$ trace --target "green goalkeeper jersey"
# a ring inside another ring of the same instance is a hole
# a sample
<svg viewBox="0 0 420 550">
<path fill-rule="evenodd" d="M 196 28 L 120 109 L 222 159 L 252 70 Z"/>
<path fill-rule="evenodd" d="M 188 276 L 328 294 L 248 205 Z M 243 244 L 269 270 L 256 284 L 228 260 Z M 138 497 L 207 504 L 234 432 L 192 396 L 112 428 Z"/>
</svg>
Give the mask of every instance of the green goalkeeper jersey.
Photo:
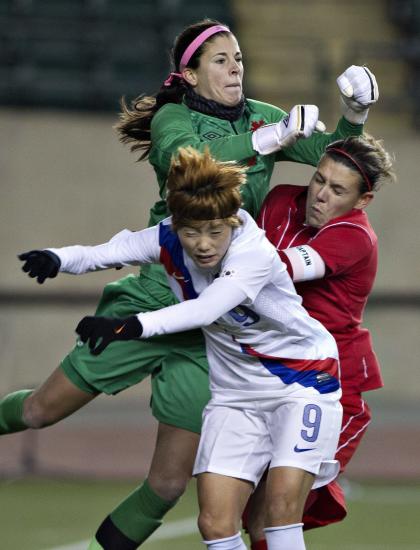
<svg viewBox="0 0 420 550">
<path fill-rule="evenodd" d="M 308 139 L 299 139 L 293 146 L 268 155 L 260 155 L 252 149 L 252 132 L 263 125 L 277 122 L 288 116 L 286 112 L 272 105 L 247 98 L 243 115 L 234 122 L 203 114 L 190 109 L 184 104 L 169 103 L 160 108 L 152 119 L 151 132 L 152 145 L 149 156 L 149 160 L 153 167 L 157 177 L 161 199 L 151 208 L 149 225 L 155 225 L 169 215 L 165 202 L 166 180 L 172 156 L 176 154 L 180 147 L 191 146 L 200 151 L 207 147 L 215 158 L 224 161 L 236 161 L 247 166 L 247 183 L 242 189 L 243 207 L 255 218 L 268 191 L 275 161 L 291 161 L 316 166 L 328 143 L 349 136 L 362 134 L 363 126 L 350 124 L 345 118 L 341 118 L 334 133 L 323 133 L 315 132 Z M 145 276 L 159 280 L 161 284 L 166 284 L 161 266 L 146 266 L 141 270 Z"/>
</svg>

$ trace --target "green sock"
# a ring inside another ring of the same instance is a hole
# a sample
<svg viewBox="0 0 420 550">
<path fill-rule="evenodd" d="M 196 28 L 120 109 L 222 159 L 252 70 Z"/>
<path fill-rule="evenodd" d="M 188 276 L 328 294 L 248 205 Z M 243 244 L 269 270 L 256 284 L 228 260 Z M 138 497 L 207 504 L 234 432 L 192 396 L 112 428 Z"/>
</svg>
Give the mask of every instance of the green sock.
<svg viewBox="0 0 420 550">
<path fill-rule="evenodd" d="M 158 496 L 151 488 L 146 479 L 143 484 L 132 492 L 110 515 L 113 524 L 130 539 L 140 544 L 146 540 L 162 523 L 162 519 L 169 510 L 177 503 L 178 499 L 167 501 Z"/>
<path fill-rule="evenodd" d="M 0 435 L 2 435 L 17 432 L 28 429 L 23 420 L 23 403 L 28 396 L 33 393 L 33 390 L 20 390 L 9 394 L 0 400 Z"/>
</svg>

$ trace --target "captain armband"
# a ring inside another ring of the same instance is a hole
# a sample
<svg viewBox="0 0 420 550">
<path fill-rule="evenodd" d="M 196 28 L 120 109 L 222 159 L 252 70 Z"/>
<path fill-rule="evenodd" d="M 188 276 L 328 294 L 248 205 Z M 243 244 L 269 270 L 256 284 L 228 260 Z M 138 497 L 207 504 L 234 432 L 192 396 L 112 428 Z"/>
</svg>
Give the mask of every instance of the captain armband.
<svg viewBox="0 0 420 550">
<path fill-rule="evenodd" d="M 317 251 L 307 245 L 303 245 L 281 250 L 282 253 L 287 256 L 293 271 L 292 278 L 294 282 L 299 282 L 312 280 L 324 277 L 326 269 L 324 261 Z"/>
</svg>

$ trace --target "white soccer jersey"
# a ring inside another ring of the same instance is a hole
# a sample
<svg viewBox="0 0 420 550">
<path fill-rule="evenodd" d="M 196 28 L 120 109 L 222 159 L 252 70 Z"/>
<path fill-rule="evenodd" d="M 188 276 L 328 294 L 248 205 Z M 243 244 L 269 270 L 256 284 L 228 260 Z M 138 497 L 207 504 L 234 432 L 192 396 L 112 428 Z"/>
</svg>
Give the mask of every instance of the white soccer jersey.
<svg viewBox="0 0 420 550">
<path fill-rule="evenodd" d="M 51 250 L 60 257 L 62 264 L 60 270 L 71 273 L 81 273 L 122 265 L 136 265 L 148 263 L 162 263 L 167 273 L 169 284 L 181 303 L 155 312 L 140 313 L 138 317 L 143 326 L 143 338 L 201 327 L 205 335 L 210 369 L 210 380 L 213 397 L 223 402 L 241 402 L 256 399 L 290 395 L 327 394 L 339 390 L 337 351 L 334 339 L 319 322 L 309 316 L 303 307 L 290 278 L 276 251 L 248 213 L 239 210 L 243 225 L 233 229 L 231 244 L 218 269 L 210 270 L 197 267 L 183 249 L 176 233 L 172 231 L 170 218 L 165 219 L 158 225 L 139 232 L 122 231 L 107 243 L 93 247 L 77 246 Z"/>
</svg>

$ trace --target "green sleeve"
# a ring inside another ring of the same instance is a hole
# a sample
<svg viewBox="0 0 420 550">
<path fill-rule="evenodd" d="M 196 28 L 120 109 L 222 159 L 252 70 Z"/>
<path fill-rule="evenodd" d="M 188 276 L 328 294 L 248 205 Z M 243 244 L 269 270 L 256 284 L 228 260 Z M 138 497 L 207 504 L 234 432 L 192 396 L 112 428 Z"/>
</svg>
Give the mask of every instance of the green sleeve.
<svg viewBox="0 0 420 550">
<path fill-rule="evenodd" d="M 150 163 L 163 172 L 168 173 L 172 155 L 181 147 L 191 146 L 202 152 L 206 146 L 215 158 L 223 161 L 234 160 L 240 161 L 255 155 L 252 145 L 251 132 L 229 135 L 207 141 L 199 136 L 193 127 L 188 108 L 181 104 L 167 104 L 158 111 L 152 119 L 151 134 L 152 147 L 149 157 Z"/>
<path fill-rule="evenodd" d="M 353 135 L 355 136 L 363 134 L 363 125 L 354 125 L 342 117 L 339 121 L 336 130 L 332 133 L 323 133 L 315 132 L 308 138 L 304 139 L 300 139 L 291 147 L 283 149 L 276 154 L 276 161 L 289 161 L 307 164 L 315 166 L 317 165 L 328 144 L 332 142 Z"/>
</svg>

